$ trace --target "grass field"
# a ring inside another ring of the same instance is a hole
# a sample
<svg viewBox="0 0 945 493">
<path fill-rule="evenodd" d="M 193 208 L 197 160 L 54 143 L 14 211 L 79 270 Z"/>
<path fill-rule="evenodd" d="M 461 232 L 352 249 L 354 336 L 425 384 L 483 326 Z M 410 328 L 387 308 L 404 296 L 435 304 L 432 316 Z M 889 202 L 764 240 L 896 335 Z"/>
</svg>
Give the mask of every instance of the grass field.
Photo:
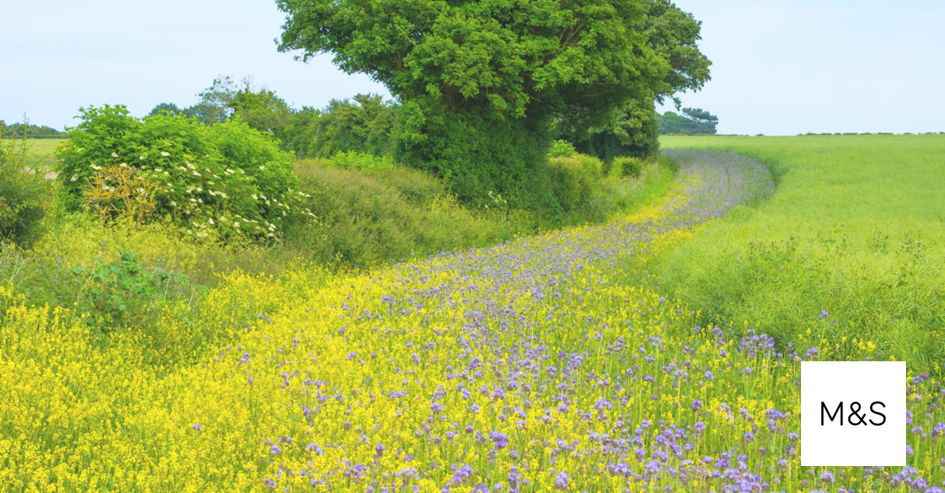
<svg viewBox="0 0 945 493">
<path fill-rule="evenodd" d="M 731 217 L 704 230 L 698 238 L 656 261 L 653 270 L 669 290 L 702 309 L 702 324 L 712 321 L 744 323 L 774 336 L 781 344 L 795 340 L 808 329 L 823 333 L 835 347 L 835 358 L 847 358 L 864 339 L 874 342 L 885 356 L 908 361 L 911 370 L 941 375 L 945 358 L 945 135 L 866 136 L 740 137 L 665 137 L 660 141 L 665 148 L 709 148 L 729 151 L 759 159 L 775 172 L 778 189 L 768 202 L 751 211 L 736 211 Z M 821 311 L 829 314 L 821 322 Z"/>
<path fill-rule="evenodd" d="M 66 139 L 30 139 L 29 141 L 35 153 L 37 159 L 44 160 L 52 159 L 54 149 Z"/>
</svg>

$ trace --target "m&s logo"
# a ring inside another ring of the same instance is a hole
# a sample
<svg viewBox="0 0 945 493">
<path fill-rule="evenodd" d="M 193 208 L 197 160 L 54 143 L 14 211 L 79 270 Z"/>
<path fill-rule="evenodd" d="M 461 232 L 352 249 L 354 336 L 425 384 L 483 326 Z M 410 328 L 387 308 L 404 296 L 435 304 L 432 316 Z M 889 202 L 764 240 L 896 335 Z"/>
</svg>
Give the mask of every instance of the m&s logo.
<svg viewBox="0 0 945 493">
<path fill-rule="evenodd" d="M 800 447 L 802 466 L 906 466 L 906 386 L 907 378 L 905 362 L 875 362 L 801 361 L 801 419 Z"/>
<path fill-rule="evenodd" d="M 852 426 L 881 426 L 886 423 L 886 415 L 880 410 L 885 410 L 886 405 L 880 401 L 875 401 L 870 404 L 869 411 L 873 416 L 867 420 L 867 413 L 860 414 L 862 406 L 858 401 L 852 401 L 849 406 L 849 413 L 847 416 L 847 423 Z M 825 426 L 825 417 L 829 422 L 833 422 L 838 418 L 840 427 L 844 425 L 844 404 L 841 400 L 831 414 L 830 409 L 826 403 L 821 401 L 821 426 Z M 879 422 L 874 421 L 874 417 L 881 418 Z"/>
</svg>

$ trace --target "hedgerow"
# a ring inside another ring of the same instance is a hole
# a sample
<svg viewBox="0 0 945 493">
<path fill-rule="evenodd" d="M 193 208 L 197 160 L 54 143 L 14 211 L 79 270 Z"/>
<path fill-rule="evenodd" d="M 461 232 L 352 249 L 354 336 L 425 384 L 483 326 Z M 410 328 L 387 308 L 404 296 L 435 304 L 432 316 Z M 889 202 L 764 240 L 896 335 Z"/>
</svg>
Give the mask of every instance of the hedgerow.
<svg viewBox="0 0 945 493">
<path fill-rule="evenodd" d="M 168 219 L 191 234 L 200 237 L 207 236 L 211 231 L 224 237 L 243 236 L 254 238 L 273 238 L 279 235 L 290 215 L 309 213 L 294 208 L 298 198 L 298 179 L 292 174 L 293 159 L 273 137 L 249 127 L 238 118 L 208 126 L 200 123 L 195 119 L 164 113 L 138 119 L 129 115 L 125 106 L 107 106 L 80 108 L 82 123 L 69 130 L 70 139 L 55 154 L 60 160 L 57 165 L 67 210 L 77 210 L 90 207 L 111 220 L 123 218 L 145 223 Z"/>
</svg>

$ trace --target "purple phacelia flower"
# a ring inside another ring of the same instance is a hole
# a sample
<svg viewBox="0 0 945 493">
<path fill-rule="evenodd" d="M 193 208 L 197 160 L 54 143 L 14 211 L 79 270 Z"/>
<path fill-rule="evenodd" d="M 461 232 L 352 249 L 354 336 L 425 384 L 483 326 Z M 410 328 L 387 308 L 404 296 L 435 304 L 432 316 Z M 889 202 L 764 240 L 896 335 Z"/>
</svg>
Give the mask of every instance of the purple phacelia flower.
<svg viewBox="0 0 945 493">
<path fill-rule="evenodd" d="M 702 406 L 702 404 L 701 400 L 697 399 L 693 401 L 692 407 L 692 411 L 695 412 L 699 410 Z"/>
<path fill-rule="evenodd" d="M 491 438 L 496 448 L 501 450 L 507 446 L 509 442 L 509 437 L 501 432 L 495 431 L 490 432 L 490 438 Z"/>
<path fill-rule="evenodd" d="M 563 490 L 569 488 L 569 483 L 570 479 L 566 472 L 560 472 L 555 479 L 555 488 Z"/>
<path fill-rule="evenodd" d="M 456 471 L 452 479 L 453 483 L 458 486 L 465 482 L 475 471 L 468 465 L 464 465 L 457 470 Z"/>
</svg>

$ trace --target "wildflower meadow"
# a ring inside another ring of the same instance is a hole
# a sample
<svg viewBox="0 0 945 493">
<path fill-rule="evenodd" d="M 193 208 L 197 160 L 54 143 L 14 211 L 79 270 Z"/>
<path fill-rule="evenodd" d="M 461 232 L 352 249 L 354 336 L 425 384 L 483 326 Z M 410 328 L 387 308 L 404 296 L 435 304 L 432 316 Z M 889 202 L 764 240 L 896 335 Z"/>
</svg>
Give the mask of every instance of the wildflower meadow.
<svg viewBox="0 0 945 493">
<path fill-rule="evenodd" d="M 769 337 L 750 322 L 702 324 L 700 310 L 672 294 L 650 270 L 657 260 L 736 209 L 745 210 L 767 200 L 776 188 L 770 170 L 759 161 L 720 151 L 668 150 L 662 152 L 680 166 L 666 195 L 640 210 L 596 224 L 565 228 L 484 247 L 452 251 L 369 269 L 350 269 L 331 273 L 301 263 L 280 277 L 234 273 L 203 298 L 202 317 L 235 308 L 240 317 L 226 320 L 213 344 L 185 346 L 193 324 L 163 314 L 166 329 L 178 332 L 182 346 L 202 348 L 194 354 L 155 362 L 148 332 L 116 332 L 103 342 L 69 306 L 29 306 L 13 289 L 0 287 L 0 491 L 329 491 L 386 492 L 849 491 L 941 492 L 945 483 L 945 391 L 933 374 L 909 374 L 908 468 L 801 468 L 800 459 L 799 374 L 801 360 L 878 358 L 876 344 L 852 334 L 841 354 L 817 329 L 830 324 L 830 312 L 810 316 L 809 330 L 790 342 Z"/>
</svg>

